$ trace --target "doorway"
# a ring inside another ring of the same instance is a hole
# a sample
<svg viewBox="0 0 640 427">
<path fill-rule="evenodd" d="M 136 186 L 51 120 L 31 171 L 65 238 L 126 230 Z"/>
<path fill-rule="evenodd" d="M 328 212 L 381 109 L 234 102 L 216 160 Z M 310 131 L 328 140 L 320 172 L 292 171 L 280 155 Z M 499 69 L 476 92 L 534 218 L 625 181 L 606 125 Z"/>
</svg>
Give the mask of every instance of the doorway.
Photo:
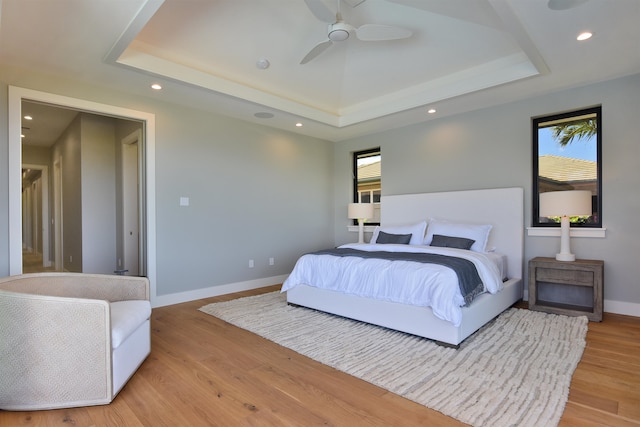
<svg viewBox="0 0 640 427">
<path fill-rule="evenodd" d="M 22 145 L 21 141 L 22 101 L 42 103 L 110 117 L 136 121 L 142 123 L 141 138 L 137 144 L 140 148 L 139 175 L 142 179 L 139 194 L 139 216 L 143 221 L 139 230 L 140 240 L 143 244 L 139 274 L 150 278 L 152 301 L 155 297 L 156 254 L 155 249 L 155 116 L 149 113 L 57 95 L 10 86 L 9 95 L 9 231 L 9 274 L 19 274 L 23 272 L 22 257 L 22 181 L 21 177 L 22 167 Z M 62 218 L 65 204 L 61 202 L 67 193 L 66 186 L 62 194 L 64 184 L 61 160 L 53 164 L 53 180 L 60 180 L 53 184 L 54 198 L 54 207 L 52 211 L 53 218 L 58 215 Z M 51 235 L 59 237 L 53 246 L 57 248 L 64 240 L 63 230 L 64 221 L 59 219 L 54 225 Z M 58 264 L 61 251 L 55 251 L 54 264 Z M 65 171 L 68 164 L 65 160 Z M 60 203 L 56 204 L 56 198 Z M 61 262 L 64 266 L 64 258 Z"/>
<path fill-rule="evenodd" d="M 121 211 L 122 235 L 122 257 L 118 264 L 120 269 L 126 275 L 131 275 L 135 276 L 139 274 L 140 258 L 140 246 L 139 219 L 140 215 L 139 210 L 139 147 L 141 143 L 142 135 L 141 130 L 136 130 L 122 140 L 121 147 L 121 192 L 122 207 Z"/>
<path fill-rule="evenodd" d="M 62 158 L 60 157 L 53 162 L 53 186 L 54 200 L 53 204 L 54 246 L 54 267 L 55 271 L 62 271 L 63 247 L 63 243 L 62 238 L 63 234 L 62 195 Z"/>
<path fill-rule="evenodd" d="M 106 116 L 22 100 L 23 117 L 30 117 L 23 121 L 22 155 L 23 159 L 23 245 L 26 249 L 23 254 L 29 254 L 30 271 L 35 273 L 34 257 L 40 256 L 40 272 L 50 263 L 49 245 L 41 242 L 50 236 L 48 199 L 49 187 L 41 182 L 48 177 L 47 169 L 63 157 L 69 159 L 64 170 L 57 168 L 56 188 L 65 187 L 65 192 L 58 191 L 58 204 L 59 246 L 54 232 L 50 245 L 62 254 L 62 264 L 57 271 L 79 272 L 103 274 L 122 273 L 122 245 L 129 242 L 118 238 L 123 232 L 123 224 L 127 228 L 129 239 L 136 239 L 135 245 L 129 244 L 130 252 L 136 251 L 127 260 L 129 274 L 137 275 L 144 272 L 144 263 L 139 261 L 139 223 L 143 220 L 138 216 L 140 177 L 138 173 L 138 148 L 144 146 L 140 122 Z M 125 183 L 120 188 L 118 171 L 124 171 Z M 44 162 L 44 166 L 26 165 L 25 162 Z M 27 261 L 23 255 L 23 272 Z M 120 146 L 120 139 L 127 143 Z"/>
</svg>

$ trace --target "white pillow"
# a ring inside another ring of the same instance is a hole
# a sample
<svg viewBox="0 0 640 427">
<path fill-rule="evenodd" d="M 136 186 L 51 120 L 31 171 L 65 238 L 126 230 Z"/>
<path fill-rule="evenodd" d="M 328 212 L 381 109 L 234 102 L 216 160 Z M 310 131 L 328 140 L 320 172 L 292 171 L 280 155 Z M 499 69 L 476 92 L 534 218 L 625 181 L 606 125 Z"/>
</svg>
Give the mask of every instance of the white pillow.
<svg viewBox="0 0 640 427">
<path fill-rule="evenodd" d="M 490 230 L 493 225 L 485 224 L 474 224 L 435 219 L 430 219 L 429 224 L 424 242 L 425 245 L 430 245 L 434 234 L 455 237 L 460 237 L 475 240 L 470 250 L 478 252 L 485 252 Z"/>
<path fill-rule="evenodd" d="M 370 243 L 375 244 L 380 231 L 391 234 L 411 234 L 412 236 L 409 242 L 409 245 L 419 245 L 423 244 L 424 237 L 427 226 L 426 220 L 418 223 L 404 226 L 376 226 L 373 233 Z"/>
</svg>

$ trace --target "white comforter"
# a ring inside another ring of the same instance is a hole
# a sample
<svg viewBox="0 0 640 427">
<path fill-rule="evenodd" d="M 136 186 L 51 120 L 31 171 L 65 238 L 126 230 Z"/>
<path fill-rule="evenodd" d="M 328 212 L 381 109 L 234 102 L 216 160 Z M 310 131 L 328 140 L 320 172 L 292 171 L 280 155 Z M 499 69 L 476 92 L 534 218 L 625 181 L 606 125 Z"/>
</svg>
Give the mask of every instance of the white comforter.
<svg viewBox="0 0 640 427">
<path fill-rule="evenodd" d="M 391 261 L 379 259 L 367 259 L 355 257 L 340 257 L 308 254 L 302 256 L 297 262 L 292 272 L 282 285 L 283 292 L 301 284 L 354 295 L 412 305 L 431 307 L 435 316 L 450 322 L 456 327 L 460 325 L 462 317 L 461 307 L 465 304 L 459 288 L 457 275 L 452 269 L 436 264 L 427 264 L 409 261 Z M 502 289 L 502 282 L 499 268 L 488 254 L 464 250 L 426 246 L 382 244 L 348 244 L 340 247 L 371 251 L 413 252 L 436 253 L 464 258 L 474 263 L 487 292 L 495 293 Z"/>
</svg>

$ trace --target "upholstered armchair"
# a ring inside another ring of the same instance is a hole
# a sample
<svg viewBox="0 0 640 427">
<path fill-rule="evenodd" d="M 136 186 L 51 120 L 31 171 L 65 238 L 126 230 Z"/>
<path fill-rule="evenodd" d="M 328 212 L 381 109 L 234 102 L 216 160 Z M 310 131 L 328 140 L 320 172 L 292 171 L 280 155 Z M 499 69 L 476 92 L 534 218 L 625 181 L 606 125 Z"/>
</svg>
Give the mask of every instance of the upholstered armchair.
<svg viewBox="0 0 640 427">
<path fill-rule="evenodd" d="M 125 276 L 72 273 L 35 273 L 0 278 L 0 410 L 33 410 L 109 404 L 150 353 L 150 319 L 149 283 L 146 278 Z"/>
</svg>

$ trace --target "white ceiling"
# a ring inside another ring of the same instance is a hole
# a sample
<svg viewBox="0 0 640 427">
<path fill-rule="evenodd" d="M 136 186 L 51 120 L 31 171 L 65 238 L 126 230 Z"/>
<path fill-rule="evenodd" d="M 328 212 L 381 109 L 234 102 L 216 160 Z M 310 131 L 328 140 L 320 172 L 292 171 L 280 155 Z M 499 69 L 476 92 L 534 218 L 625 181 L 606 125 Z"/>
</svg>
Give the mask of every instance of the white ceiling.
<svg viewBox="0 0 640 427">
<path fill-rule="evenodd" d="M 338 43 L 304 66 L 299 62 L 313 46 L 327 39 L 327 25 L 314 16 L 303 0 L 1 0 L 0 65 L 17 70 L 27 67 L 41 72 L 97 84 L 113 90 L 156 98 L 329 140 L 338 141 L 448 115 L 640 72 L 640 0 L 550 0 L 577 6 L 564 10 L 551 10 L 545 0 L 366 0 L 354 8 L 345 0 L 340 5 L 344 20 L 356 28 L 364 24 L 387 24 L 412 30 L 413 36 L 401 40 L 366 42 L 352 36 L 346 41 Z M 19 72 L 1 74 L 7 83 L 20 85 Z M 592 40 L 576 42 L 577 33 L 587 30 L 594 33 Z M 331 11 L 337 10 L 336 0 L 320 0 Z M 154 92 L 148 87 L 153 81 L 163 84 L 163 91 Z M 255 66 L 263 58 L 271 64 L 266 70 Z M 272 119 L 256 118 L 255 113 L 273 113 Z M 431 106 L 438 111 L 430 116 L 426 111 Z"/>
</svg>

